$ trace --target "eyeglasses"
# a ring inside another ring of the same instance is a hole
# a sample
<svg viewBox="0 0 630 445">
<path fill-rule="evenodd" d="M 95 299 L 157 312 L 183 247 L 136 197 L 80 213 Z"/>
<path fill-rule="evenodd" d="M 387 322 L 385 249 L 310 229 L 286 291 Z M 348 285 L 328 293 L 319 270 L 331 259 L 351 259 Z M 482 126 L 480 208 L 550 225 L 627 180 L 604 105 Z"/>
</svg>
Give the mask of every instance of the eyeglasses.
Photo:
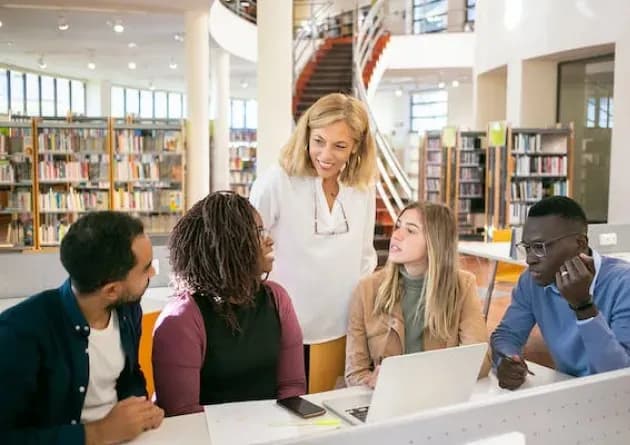
<svg viewBox="0 0 630 445">
<path fill-rule="evenodd" d="M 313 187 L 314 195 L 313 193 L 314 213 L 314 234 L 328 236 L 344 234 L 349 232 L 349 226 L 345 210 L 340 199 L 335 200 L 339 204 L 344 220 L 344 228 L 339 230 L 335 229 L 326 231 L 319 231 L 318 217 L 316 189 Z"/>
<path fill-rule="evenodd" d="M 580 232 L 574 232 L 567 234 L 545 241 L 540 241 L 529 243 L 523 242 L 519 242 L 516 246 L 521 254 L 526 257 L 530 251 L 538 258 L 543 258 L 547 256 L 547 250 L 549 246 L 558 241 L 571 236 L 584 235 Z"/>
</svg>

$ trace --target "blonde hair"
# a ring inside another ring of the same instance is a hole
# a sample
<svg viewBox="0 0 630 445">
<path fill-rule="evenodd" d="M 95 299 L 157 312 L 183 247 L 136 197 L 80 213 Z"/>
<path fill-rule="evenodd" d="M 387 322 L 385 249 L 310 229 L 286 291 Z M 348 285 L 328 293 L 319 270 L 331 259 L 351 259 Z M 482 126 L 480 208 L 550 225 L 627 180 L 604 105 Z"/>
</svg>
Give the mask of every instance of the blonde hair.
<svg viewBox="0 0 630 445">
<path fill-rule="evenodd" d="M 356 150 L 351 154 L 345 167 L 340 173 L 339 180 L 344 185 L 365 188 L 375 181 L 376 173 L 376 147 L 369 126 L 368 115 L 363 103 L 357 99 L 341 93 L 333 93 L 324 96 L 317 100 L 299 119 L 296 127 L 287 143 L 281 151 L 280 163 L 282 167 L 289 176 L 317 176 L 317 172 L 312 164 L 308 150 L 311 129 L 324 128 L 339 121 L 344 121 L 348 126 L 355 144 Z"/>
<path fill-rule="evenodd" d="M 446 341 L 456 322 L 462 293 L 462 286 L 459 280 L 459 268 L 457 254 L 457 230 L 455 218 L 451 210 L 443 204 L 428 203 L 413 203 L 404 208 L 398 217 L 408 210 L 416 209 L 420 214 L 427 248 L 427 269 L 422 291 L 424 298 L 424 327 L 429 330 L 431 335 L 441 340 Z M 377 292 L 374 308 L 374 314 L 382 313 L 391 315 L 396 304 L 400 302 L 404 291 L 399 269 L 403 266 L 388 261 L 385 267 L 385 278 Z M 419 304 L 416 314 L 421 310 Z"/>
</svg>

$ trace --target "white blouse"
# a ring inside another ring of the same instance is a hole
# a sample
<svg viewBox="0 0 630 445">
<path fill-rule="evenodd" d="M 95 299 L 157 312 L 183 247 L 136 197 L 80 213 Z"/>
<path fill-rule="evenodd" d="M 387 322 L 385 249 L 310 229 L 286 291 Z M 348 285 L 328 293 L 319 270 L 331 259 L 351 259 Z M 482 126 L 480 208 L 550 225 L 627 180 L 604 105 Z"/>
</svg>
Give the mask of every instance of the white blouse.
<svg viewBox="0 0 630 445">
<path fill-rule="evenodd" d="M 265 226 L 270 231 L 274 241 L 275 262 L 270 278 L 285 286 L 292 300 L 303 332 L 305 344 L 321 343 L 342 337 L 346 334 L 348 311 L 351 295 L 360 278 L 373 272 L 378 262 L 373 244 L 375 220 L 375 190 L 373 186 L 365 190 L 340 185 L 340 189 L 331 211 L 328 206 L 320 177 L 291 177 L 279 166 L 274 166 L 256 180 L 251 189 L 250 200 L 260 213 Z"/>
</svg>

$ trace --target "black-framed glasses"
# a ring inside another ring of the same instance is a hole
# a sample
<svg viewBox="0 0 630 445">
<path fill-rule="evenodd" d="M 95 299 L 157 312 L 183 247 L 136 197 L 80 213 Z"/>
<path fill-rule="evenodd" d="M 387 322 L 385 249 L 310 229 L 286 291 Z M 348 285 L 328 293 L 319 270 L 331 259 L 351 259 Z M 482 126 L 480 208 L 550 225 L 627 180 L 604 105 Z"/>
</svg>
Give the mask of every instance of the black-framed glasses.
<svg viewBox="0 0 630 445">
<path fill-rule="evenodd" d="M 328 236 L 344 234 L 349 232 L 349 226 L 345 210 L 341 201 L 342 200 L 336 199 L 336 200 L 341 210 L 344 220 L 344 224 L 343 228 L 339 229 L 336 228 L 331 230 L 320 230 L 318 221 L 318 211 L 316 189 L 314 188 L 313 202 L 314 204 L 314 234 Z"/>
<path fill-rule="evenodd" d="M 530 252 L 535 256 L 539 258 L 543 258 L 547 256 L 547 250 L 549 246 L 558 241 L 571 236 L 583 235 L 583 232 L 573 232 L 545 241 L 539 241 L 528 243 L 521 241 L 516 246 L 521 254 L 526 257 Z"/>
</svg>

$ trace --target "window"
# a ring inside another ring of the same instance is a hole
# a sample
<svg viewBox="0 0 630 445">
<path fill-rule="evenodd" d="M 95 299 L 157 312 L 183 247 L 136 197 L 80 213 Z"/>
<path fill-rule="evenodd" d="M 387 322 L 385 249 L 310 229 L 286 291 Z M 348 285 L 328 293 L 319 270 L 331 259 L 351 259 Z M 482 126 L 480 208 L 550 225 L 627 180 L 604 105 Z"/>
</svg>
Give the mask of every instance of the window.
<svg viewBox="0 0 630 445">
<path fill-rule="evenodd" d="M 444 88 L 439 90 L 428 90 L 416 92 L 411 95 L 411 131 L 418 132 L 441 129 L 446 125 L 447 119 L 448 103 L 447 105 L 448 93 Z"/>
<path fill-rule="evenodd" d="M 246 107 L 245 118 L 246 128 L 251 129 L 257 129 L 257 100 L 248 100 L 246 103 Z"/>
<path fill-rule="evenodd" d="M 8 81 L 8 71 L 0 68 L 0 114 L 7 114 L 9 109 L 9 102 Z"/>
<path fill-rule="evenodd" d="M 55 116 L 55 79 L 49 76 L 41 76 L 41 116 Z"/>
<path fill-rule="evenodd" d="M 140 112 L 139 116 L 142 118 L 153 118 L 153 92 L 149 90 L 140 90 Z"/>
<path fill-rule="evenodd" d="M 125 115 L 130 115 L 139 116 L 139 109 L 140 105 L 139 98 L 139 91 L 136 89 L 127 88 L 125 92 Z"/>
<path fill-rule="evenodd" d="M 154 98 L 154 104 L 155 110 L 154 117 L 160 119 L 167 118 L 168 114 L 167 103 L 167 93 L 163 91 L 156 91 Z"/>
<path fill-rule="evenodd" d="M 66 117 L 70 110 L 70 82 L 68 79 L 64 79 L 58 78 L 56 82 L 57 102 L 57 108 L 56 112 L 58 117 Z"/>
<path fill-rule="evenodd" d="M 239 99 L 231 99 L 231 113 L 230 128 L 235 129 L 241 129 L 245 128 L 245 100 Z"/>
<path fill-rule="evenodd" d="M 475 22 L 476 18 L 476 0 L 467 0 L 466 5 L 466 23 L 471 23 Z"/>
<path fill-rule="evenodd" d="M 180 119 L 182 116 L 182 98 L 180 93 L 168 93 L 168 117 L 172 119 Z"/>
<path fill-rule="evenodd" d="M 39 76 L 34 74 L 26 73 L 26 114 L 30 116 L 40 116 L 40 101 L 39 80 Z"/>
<path fill-rule="evenodd" d="M 124 88 L 113 86 L 111 89 L 111 95 L 110 93 L 111 101 L 111 113 L 112 117 L 124 118 L 125 114 L 125 105 Z"/>
<path fill-rule="evenodd" d="M 71 109 L 73 113 L 81 115 L 85 115 L 85 105 L 86 101 L 85 94 L 85 86 L 84 82 L 76 80 L 71 80 Z"/>
<path fill-rule="evenodd" d="M 448 5 L 448 0 L 412 0 L 412 28 L 413 34 L 418 34 L 444 31 L 447 27 Z"/>
<path fill-rule="evenodd" d="M 13 114 L 25 114 L 24 91 L 24 74 L 19 72 L 11 71 L 10 74 L 10 109 Z"/>
</svg>

